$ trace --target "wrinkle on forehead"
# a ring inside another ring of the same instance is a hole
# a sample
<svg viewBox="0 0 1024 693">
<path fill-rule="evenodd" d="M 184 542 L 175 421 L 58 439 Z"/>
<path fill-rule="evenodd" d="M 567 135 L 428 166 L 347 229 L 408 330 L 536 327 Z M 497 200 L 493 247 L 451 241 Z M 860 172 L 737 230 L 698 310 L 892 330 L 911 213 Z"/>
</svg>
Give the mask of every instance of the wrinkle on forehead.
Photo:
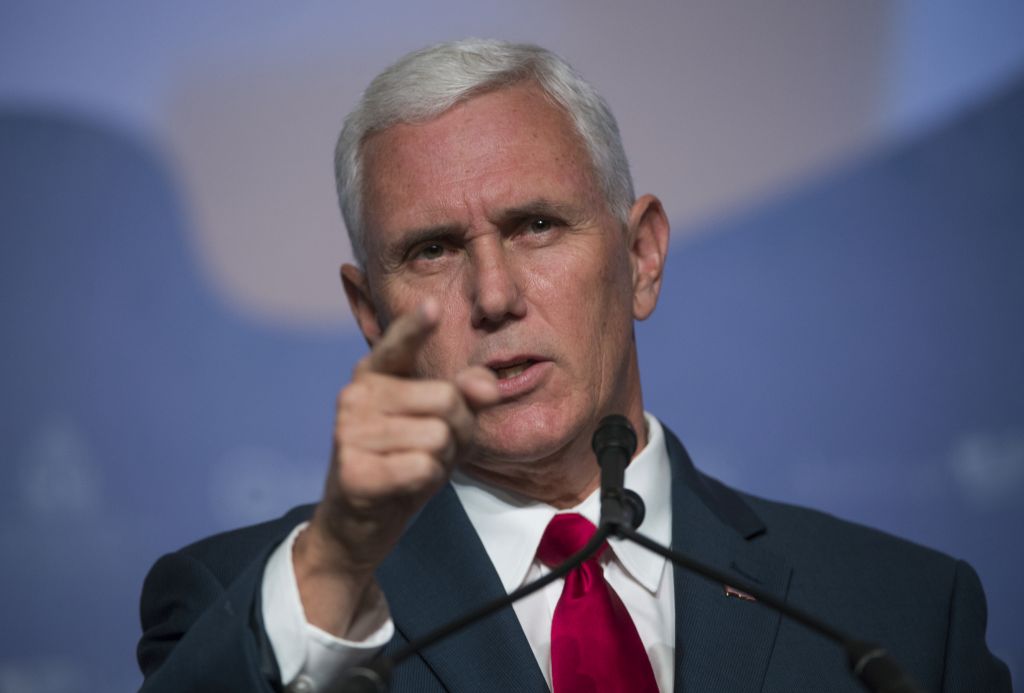
<svg viewBox="0 0 1024 693">
<path fill-rule="evenodd" d="M 555 104 L 536 86 L 525 84 L 482 94 L 460 103 L 434 120 L 412 124 L 399 124 L 370 136 L 364 143 L 365 189 L 368 227 L 391 231 L 407 227 L 465 224 L 485 218 L 495 208 L 525 203 L 554 188 L 557 194 L 584 197 L 599 195 L 589 157 L 565 110 Z M 576 205 L 590 200 L 574 199 Z"/>
</svg>

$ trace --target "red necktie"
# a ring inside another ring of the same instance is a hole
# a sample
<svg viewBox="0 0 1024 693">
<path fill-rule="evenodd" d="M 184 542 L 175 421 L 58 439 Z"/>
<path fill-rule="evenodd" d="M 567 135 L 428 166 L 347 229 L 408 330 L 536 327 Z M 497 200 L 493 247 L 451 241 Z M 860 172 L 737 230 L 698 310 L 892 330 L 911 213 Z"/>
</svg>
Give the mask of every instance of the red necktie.
<svg viewBox="0 0 1024 693">
<path fill-rule="evenodd" d="M 598 558 L 608 546 L 605 542 L 597 553 L 567 575 L 564 587 L 553 616 L 551 636 L 552 680 L 554 693 L 608 693 L 625 691 L 641 693 L 658 693 L 657 685 L 649 659 L 634 624 L 621 600 L 605 580 Z M 582 548 L 597 530 L 593 524 L 579 514 L 561 514 L 555 516 L 546 529 L 537 552 L 538 559 L 550 567 L 557 565 Z"/>
</svg>

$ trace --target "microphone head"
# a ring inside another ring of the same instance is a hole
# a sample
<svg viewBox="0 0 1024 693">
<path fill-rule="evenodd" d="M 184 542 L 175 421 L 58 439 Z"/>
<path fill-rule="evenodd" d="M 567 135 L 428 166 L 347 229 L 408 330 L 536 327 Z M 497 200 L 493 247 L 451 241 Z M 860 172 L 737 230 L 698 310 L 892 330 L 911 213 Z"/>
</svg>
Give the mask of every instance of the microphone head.
<svg viewBox="0 0 1024 693">
<path fill-rule="evenodd" d="M 599 457 L 604 450 L 613 447 L 621 448 L 624 452 L 627 460 L 631 459 L 636 450 L 637 444 L 637 438 L 632 425 L 625 416 L 614 414 L 603 418 L 593 436 L 592 441 L 592 448 Z"/>
</svg>

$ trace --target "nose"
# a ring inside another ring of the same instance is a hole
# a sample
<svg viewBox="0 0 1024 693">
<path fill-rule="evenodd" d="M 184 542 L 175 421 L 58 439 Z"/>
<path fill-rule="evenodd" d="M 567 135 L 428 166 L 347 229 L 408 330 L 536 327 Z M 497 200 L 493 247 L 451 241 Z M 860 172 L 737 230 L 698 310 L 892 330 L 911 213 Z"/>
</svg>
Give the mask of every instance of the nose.
<svg viewBox="0 0 1024 693">
<path fill-rule="evenodd" d="M 485 248 L 479 248 L 472 262 L 470 295 L 472 304 L 472 324 L 476 329 L 495 329 L 510 320 L 522 318 L 525 314 L 526 305 L 517 274 L 502 244 L 498 243 Z"/>
</svg>

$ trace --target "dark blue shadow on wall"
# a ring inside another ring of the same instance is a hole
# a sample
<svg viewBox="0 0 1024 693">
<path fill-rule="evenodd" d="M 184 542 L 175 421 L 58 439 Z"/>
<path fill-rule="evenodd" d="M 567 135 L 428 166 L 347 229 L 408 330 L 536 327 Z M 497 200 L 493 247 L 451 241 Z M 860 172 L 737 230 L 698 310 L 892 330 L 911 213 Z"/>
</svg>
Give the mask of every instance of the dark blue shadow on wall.
<svg viewBox="0 0 1024 693">
<path fill-rule="evenodd" d="M 9 626 L 0 632 L 0 690 L 64 691 L 130 690 L 138 685 L 132 653 L 138 633 L 137 598 L 145 570 L 160 554 L 218 529 L 275 514 L 318 493 L 327 458 L 334 397 L 340 379 L 364 348 L 358 339 L 263 329 L 246 322 L 221 305 L 203 283 L 187 246 L 187 218 L 168 173 L 154 152 L 121 133 L 55 113 L 7 112 L 0 114 L 0 318 L 4 337 L 0 367 L 0 521 L 3 527 L 0 569 L 0 612 Z"/>
<path fill-rule="evenodd" d="M 909 537 L 973 561 L 987 586 L 992 614 L 990 642 L 1021 676 L 1024 654 L 1020 625 L 1024 610 L 1019 580 L 1024 564 L 1014 528 L 1024 527 L 1024 80 L 982 107 L 924 138 L 828 177 L 759 209 L 713 225 L 701 239 L 672 251 L 661 310 L 639 331 L 648 405 L 680 432 L 700 466 L 751 492 L 817 507 Z"/>
</svg>

